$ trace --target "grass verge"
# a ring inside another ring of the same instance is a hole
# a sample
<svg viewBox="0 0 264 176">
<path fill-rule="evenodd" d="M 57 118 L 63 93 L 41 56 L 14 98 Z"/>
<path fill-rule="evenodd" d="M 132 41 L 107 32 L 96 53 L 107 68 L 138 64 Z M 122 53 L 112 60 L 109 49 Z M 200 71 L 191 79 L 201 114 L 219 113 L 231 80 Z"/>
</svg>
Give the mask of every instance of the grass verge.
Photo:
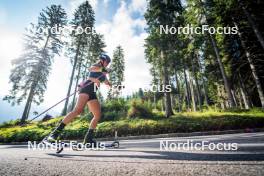
<svg viewBox="0 0 264 176">
<path fill-rule="evenodd" d="M 169 118 L 165 118 L 159 115 L 152 119 L 150 118 L 141 118 L 137 117 L 128 119 L 121 119 L 117 121 L 105 121 L 99 124 L 96 133 L 96 137 L 113 137 L 115 131 L 117 130 L 119 136 L 126 136 L 149 135 L 169 133 L 186 132 L 218 131 L 223 130 L 229 130 L 253 128 L 264 128 L 264 111 L 254 109 L 250 111 L 239 112 L 235 111 L 221 112 L 212 111 L 200 112 L 178 113 Z M 49 134 L 56 125 L 63 117 L 59 117 L 45 122 L 35 122 L 23 127 L 18 126 L 13 121 L 4 125 L 0 125 L 0 143 L 34 141 L 39 141 Z M 88 125 L 87 117 L 80 117 L 64 129 L 62 136 L 63 139 L 82 139 L 87 129 Z"/>
</svg>

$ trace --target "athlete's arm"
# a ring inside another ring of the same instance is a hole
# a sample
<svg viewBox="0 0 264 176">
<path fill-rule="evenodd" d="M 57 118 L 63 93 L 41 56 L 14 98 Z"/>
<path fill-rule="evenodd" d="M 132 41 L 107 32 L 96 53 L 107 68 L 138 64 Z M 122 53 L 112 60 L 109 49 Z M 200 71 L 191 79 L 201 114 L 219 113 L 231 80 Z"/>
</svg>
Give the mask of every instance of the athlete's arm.
<svg viewBox="0 0 264 176">
<path fill-rule="evenodd" d="M 90 73 L 91 72 L 101 72 L 102 68 L 103 67 L 98 64 L 95 64 L 93 65 L 89 68 Z"/>
<path fill-rule="evenodd" d="M 107 86 L 112 87 L 112 85 L 109 81 L 109 80 L 106 79 L 104 82 L 104 84 L 109 85 Z"/>
</svg>

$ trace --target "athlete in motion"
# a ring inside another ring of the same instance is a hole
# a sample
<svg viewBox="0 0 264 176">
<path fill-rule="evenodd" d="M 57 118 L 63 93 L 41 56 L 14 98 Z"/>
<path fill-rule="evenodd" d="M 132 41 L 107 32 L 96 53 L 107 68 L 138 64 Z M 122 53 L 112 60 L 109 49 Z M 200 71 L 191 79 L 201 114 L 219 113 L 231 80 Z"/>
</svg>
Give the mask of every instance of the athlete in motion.
<svg viewBox="0 0 264 176">
<path fill-rule="evenodd" d="M 93 114 L 93 118 L 90 123 L 89 128 L 84 138 L 83 144 L 87 144 L 88 143 L 92 145 L 96 145 L 96 141 L 94 139 L 94 131 L 101 116 L 101 107 L 96 95 L 96 92 L 101 83 L 105 83 L 107 85 L 111 87 L 111 83 L 108 81 L 106 76 L 107 70 L 106 68 L 111 61 L 110 57 L 109 56 L 105 54 L 101 54 L 99 57 L 99 61 L 95 64 L 90 67 L 89 70 L 89 75 L 87 80 L 79 85 L 79 94 L 77 102 L 74 109 L 69 113 L 65 116 L 65 117 L 56 128 L 52 131 L 50 135 L 44 139 L 47 142 L 51 143 L 56 142 L 65 126 L 68 124 L 82 112 L 87 103 L 89 109 L 92 113 Z"/>
</svg>

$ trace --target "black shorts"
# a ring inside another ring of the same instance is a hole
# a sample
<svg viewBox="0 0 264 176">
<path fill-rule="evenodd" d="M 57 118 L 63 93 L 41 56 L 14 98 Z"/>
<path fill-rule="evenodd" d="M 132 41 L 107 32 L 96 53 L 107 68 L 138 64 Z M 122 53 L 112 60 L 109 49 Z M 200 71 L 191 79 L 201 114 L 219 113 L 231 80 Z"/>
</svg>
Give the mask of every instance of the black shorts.
<svg viewBox="0 0 264 176">
<path fill-rule="evenodd" d="M 88 101 L 95 99 L 97 99 L 96 93 L 97 89 L 97 87 L 91 80 L 87 80 L 86 82 L 85 80 L 84 87 L 80 89 L 79 94 L 84 93 L 89 95 L 89 99 Z"/>
</svg>

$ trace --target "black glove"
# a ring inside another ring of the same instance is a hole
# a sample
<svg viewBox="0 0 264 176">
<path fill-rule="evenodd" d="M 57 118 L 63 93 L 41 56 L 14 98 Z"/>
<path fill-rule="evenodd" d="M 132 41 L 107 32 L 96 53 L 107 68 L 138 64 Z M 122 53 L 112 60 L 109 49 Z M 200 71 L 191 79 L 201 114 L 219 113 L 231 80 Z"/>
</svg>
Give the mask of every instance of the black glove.
<svg viewBox="0 0 264 176">
<path fill-rule="evenodd" d="M 104 67 L 102 67 L 102 72 L 108 72 L 106 68 Z"/>
<path fill-rule="evenodd" d="M 102 72 L 109 73 L 111 70 L 104 67 L 102 67 Z"/>
</svg>

